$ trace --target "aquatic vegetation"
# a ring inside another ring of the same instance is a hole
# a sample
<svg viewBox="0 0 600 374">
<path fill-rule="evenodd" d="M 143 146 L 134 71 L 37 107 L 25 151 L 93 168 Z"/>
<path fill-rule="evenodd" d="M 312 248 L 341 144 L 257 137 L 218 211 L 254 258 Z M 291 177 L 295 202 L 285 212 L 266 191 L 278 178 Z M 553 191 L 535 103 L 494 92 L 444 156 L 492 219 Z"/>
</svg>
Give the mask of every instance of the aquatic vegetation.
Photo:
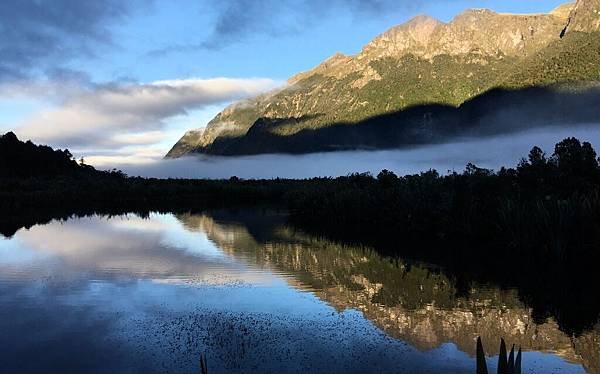
<svg viewBox="0 0 600 374">
<path fill-rule="evenodd" d="M 520 347 L 515 359 L 514 351 L 515 347 L 513 343 L 508 359 L 507 357 L 506 344 L 503 338 L 501 338 L 500 348 L 500 352 L 498 360 L 498 366 L 497 370 L 498 374 L 521 374 L 522 370 L 522 352 Z M 480 337 L 477 337 L 477 364 L 476 370 L 477 374 L 487 374 L 488 370 L 486 362 L 484 349 Z"/>
</svg>

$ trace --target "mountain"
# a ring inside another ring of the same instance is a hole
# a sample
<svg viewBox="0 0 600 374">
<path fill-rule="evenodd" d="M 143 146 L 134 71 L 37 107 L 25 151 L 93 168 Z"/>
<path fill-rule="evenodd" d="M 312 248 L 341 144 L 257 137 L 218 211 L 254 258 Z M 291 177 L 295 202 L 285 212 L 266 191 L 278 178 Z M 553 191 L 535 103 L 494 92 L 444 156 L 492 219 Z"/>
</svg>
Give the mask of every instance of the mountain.
<svg viewBox="0 0 600 374">
<path fill-rule="evenodd" d="M 576 3 L 569 16 L 569 21 L 565 31 L 570 32 L 592 32 L 600 30 L 600 1 L 596 0 L 587 0 L 585 1 L 579 1 Z"/>
<path fill-rule="evenodd" d="M 530 99 L 532 105 L 540 103 L 536 95 L 540 92 L 559 103 L 565 93 L 574 106 L 562 105 L 558 117 L 584 109 L 581 120 L 598 117 L 600 109 L 591 113 L 584 100 L 598 100 L 597 85 L 571 84 L 575 82 L 599 82 L 600 75 L 600 0 L 580 0 L 560 6 L 547 14 L 504 14 L 485 9 L 467 10 L 446 24 L 423 14 L 385 32 L 366 45 L 358 55 L 350 56 L 337 53 L 313 69 L 290 77 L 287 87 L 227 107 L 202 130 L 189 131 L 170 151 L 166 157 L 178 157 L 191 153 L 203 153 L 228 155 L 279 152 L 297 153 L 343 149 L 393 147 L 443 140 L 461 133 L 461 128 L 470 133 L 501 131 L 484 123 L 487 117 L 497 117 L 498 112 L 518 104 L 532 120 L 539 117 L 526 104 Z M 501 107 L 489 101 L 502 95 L 505 107 Z M 574 97 L 573 90 L 587 94 L 581 101 Z M 492 112 L 485 112 L 475 105 L 484 102 Z M 542 104 L 538 113 L 543 115 L 547 106 Z"/>
</svg>

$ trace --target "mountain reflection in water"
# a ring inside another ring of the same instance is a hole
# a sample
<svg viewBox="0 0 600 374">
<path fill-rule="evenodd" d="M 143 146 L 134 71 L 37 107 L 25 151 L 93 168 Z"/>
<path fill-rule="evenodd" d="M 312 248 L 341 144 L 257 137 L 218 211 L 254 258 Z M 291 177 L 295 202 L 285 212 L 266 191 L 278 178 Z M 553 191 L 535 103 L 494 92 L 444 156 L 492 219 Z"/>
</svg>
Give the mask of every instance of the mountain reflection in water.
<svg viewBox="0 0 600 374">
<path fill-rule="evenodd" d="M 384 257 L 367 248 L 343 246 L 299 232 L 286 225 L 285 213 L 257 210 L 218 211 L 205 214 L 152 215 L 146 220 L 133 215 L 113 218 L 90 217 L 21 229 L 12 239 L 0 239 L 0 301 L 4 307 L 0 314 L 0 370 L 38 371 L 46 365 L 63 370 L 90 371 L 160 371 L 197 372 L 200 352 L 207 352 L 209 372 L 286 371 L 354 371 L 465 372 L 475 368 L 475 340 L 480 335 L 489 355 L 497 355 L 499 337 L 524 348 L 524 371 L 600 372 L 600 325 L 576 337 L 565 335 L 551 318 L 540 324 L 533 321 L 532 310 L 522 303 L 517 292 L 473 283 L 466 294 L 457 291 L 456 282 L 434 267 Z M 495 359 L 489 359 L 490 370 L 495 370 Z"/>
<path fill-rule="evenodd" d="M 594 330 L 575 338 L 560 331 L 557 324 L 551 319 L 542 324 L 533 322 L 532 311 L 519 300 L 517 291 L 473 285 L 466 297 L 459 297 L 452 281 L 438 269 L 385 258 L 367 248 L 342 246 L 327 240 L 309 236 L 283 225 L 270 227 L 270 237 L 264 232 L 256 232 L 266 241 L 258 242 L 243 224 L 216 220 L 211 217 L 185 214 L 176 216 L 188 229 L 202 231 L 221 248 L 234 256 L 241 256 L 259 266 L 293 274 L 295 287 L 312 291 L 322 300 L 340 311 L 350 308 L 358 310 L 389 335 L 407 342 L 423 351 L 437 348 L 448 342 L 456 344 L 460 350 L 472 356 L 476 354 L 475 340 L 480 335 L 488 354 L 499 355 L 499 336 L 527 351 L 553 352 L 570 362 L 582 364 L 590 372 L 600 372 L 600 322 Z M 240 219 L 252 223 L 252 217 L 237 214 L 234 218 L 226 214 L 228 220 Z"/>
</svg>

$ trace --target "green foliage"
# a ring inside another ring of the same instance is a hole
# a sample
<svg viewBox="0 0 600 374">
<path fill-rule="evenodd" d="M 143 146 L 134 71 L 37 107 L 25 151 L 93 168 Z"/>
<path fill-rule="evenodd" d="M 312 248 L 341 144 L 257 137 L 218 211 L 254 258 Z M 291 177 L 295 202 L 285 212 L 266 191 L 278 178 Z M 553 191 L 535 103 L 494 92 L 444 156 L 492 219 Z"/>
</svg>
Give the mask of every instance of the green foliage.
<svg viewBox="0 0 600 374">
<path fill-rule="evenodd" d="M 498 81 L 498 85 L 510 88 L 519 88 L 531 86 L 541 86 L 569 82 L 589 82 L 600 81 L 600 36 L 600 32 L 589 33 L 570 32 L 562 39 L 554 42 L 533 56 L 517 62 L 507 77 L 502 80 Z"/>
<path fill-rule="evenodd" d="M 580 89 L 583 83 L 600 81 L 600 32 L 588 33 L 569 32 L 561 39 L 553 42 L 538 52 L 525 57 L 512 57 L 501 54 L 493 55 L 484 55 L 475 51 L 461 56 L 441 55 L 428 59 L 407 55 L 397 58 L 388 57 L 372 61 L 369 66 L 380 76 L 362 84 L 356 84 L 363 78 L 361 72 L 354 72 L 338 77 L 315 74 L 309 75 L 292 86 L 270 95 L 263 95 L 217 117 L 213 122 L 214 127 L 223 121 L 236 122 L 236 130 L 226 132 L 211 145 L 197 151 L 221 154 L 260 153 L 270 139 L 251 136 L 253 125 L 263 124 L 260 120 L 266 118 L 269 125 L 266 131 L 269 136 L 285 137 L 307 130 L 327 129 L 335 125 L 351 126 L 383 114 L 400 112 L 421 105 L 440 104 L 458 107 L 497 88 L 505 88 L 515 90 L 538 86 L 565 85 L 569 88 Z M 284 144 L 278 151 L 288 151 L 295 152 L 298 147 Z M 305 145 L 304 150 L 326 150 L 321 146 Z M 356 140 L 354 146 L 359 146 L 360 140 Z M 265 151 L 274 151 L 267 146 Z"/>
<path fill-rule="evenodd" d="M 426 60 L 409 55 L 399 59 L 387 58 L 373 62 L 372 65 L 382 78 L 371 82 L 357 93 L 359 100 L 368 102 L 368 112 L 360 112 L 353 114 L 356 118 L 363 119 L 379 114 L 401 110 L 413 106 L 425 104 L 444 104 L 457 106 L 469 99 L 490 89 L 500 73 L 512 65 L 513 60 L 502 56 L 486 57 L 470 54 L 465 56 L 457 56 L 441 55 L 430 60 Z"/>
</svg>

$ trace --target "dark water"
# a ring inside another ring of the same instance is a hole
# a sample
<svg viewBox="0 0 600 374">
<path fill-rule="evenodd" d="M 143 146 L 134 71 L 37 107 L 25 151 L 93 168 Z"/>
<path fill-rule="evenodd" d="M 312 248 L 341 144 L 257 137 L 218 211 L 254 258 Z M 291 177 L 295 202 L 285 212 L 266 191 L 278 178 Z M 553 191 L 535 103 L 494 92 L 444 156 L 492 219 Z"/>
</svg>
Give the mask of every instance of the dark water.
<svg viewBox="0 0 600 374">
<path fill-rule="evenodd" d="M 205 352 L 210 372 L 420 372 L 474 372 L 475 338 L 482 335 L 491 371 L 495 371 L 499 338 L 524 347 L 524 372 L 598 372 L 600 356 L 600 325 L 574 338 L 563 333 L 552 319 L 536 325 L 529 309 L 519 300 L 517 292 L 473 284 L 467 295 L 459 296 L 452 281 L 437 269 L 384 258 L 365 248 L 344 247 L 308 236 L 283 225 L 278 213 L 248 214 L 163 215 L 83 218 L 20 229 L 11 239 L 0 239 L 0 372 L 199 372 L 199 356 Z"/>
</svg>

